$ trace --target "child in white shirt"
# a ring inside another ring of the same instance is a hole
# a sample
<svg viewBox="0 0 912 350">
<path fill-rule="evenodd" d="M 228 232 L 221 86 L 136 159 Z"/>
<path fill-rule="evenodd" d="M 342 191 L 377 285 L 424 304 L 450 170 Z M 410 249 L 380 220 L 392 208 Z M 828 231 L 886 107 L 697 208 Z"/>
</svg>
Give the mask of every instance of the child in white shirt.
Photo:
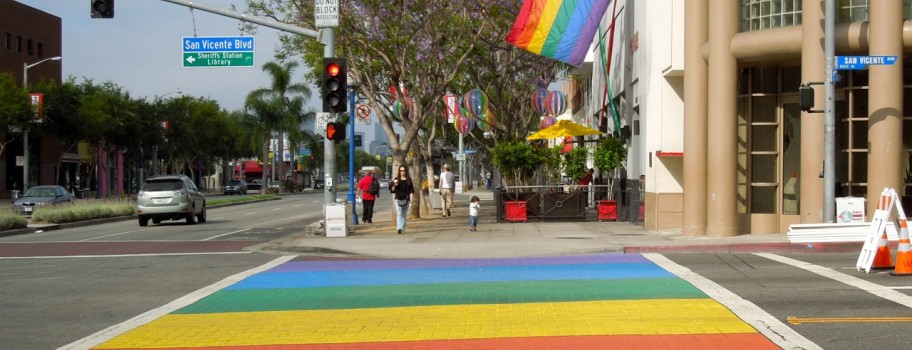
<svg viewBox="0 0 912 350">
<path fill-rule="evenodd" d="M 469 205 L 469 217 L 470 231 L 477 231 L 478 213 L 480 206 L 480 200 L 477 196 L 473 196 Z"/>
</svg>

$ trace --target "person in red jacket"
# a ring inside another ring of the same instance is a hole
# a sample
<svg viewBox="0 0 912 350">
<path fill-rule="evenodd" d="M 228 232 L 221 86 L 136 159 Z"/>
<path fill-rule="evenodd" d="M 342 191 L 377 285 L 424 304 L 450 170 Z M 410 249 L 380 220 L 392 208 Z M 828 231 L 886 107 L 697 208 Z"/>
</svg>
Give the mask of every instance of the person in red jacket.
<svg viewBox="0 0 912 350">
<path fill-rule="evenodd" d="M 593 177 L 594 169 L 590 168 L 586 173 L 579 181 L 580 190 L 582 191 L 583 200 L 586 208 L 588 208 L 589 198 L 588 196 L 589 192 L 589 185 L 593 182 Z"/>
<path fill-rule="evenodd" d="M 371 194 L 369 190 L 374 177 L 373 171 L 368 171 L 357 184 L 357 195 L 362 198 L 362 222 L 367 223 L 372 223 L 373 209 L 375 201 L 380 194 L 375 195 Z"/>
</svg>

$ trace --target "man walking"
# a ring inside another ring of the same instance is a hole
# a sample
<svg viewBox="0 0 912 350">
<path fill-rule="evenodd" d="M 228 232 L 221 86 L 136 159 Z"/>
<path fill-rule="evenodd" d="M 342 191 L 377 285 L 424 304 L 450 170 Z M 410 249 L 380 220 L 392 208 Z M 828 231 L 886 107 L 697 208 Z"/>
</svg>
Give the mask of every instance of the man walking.
<svg viewBox="0 0 912 350">
<path fill-rule="evenodd" d="M 379 182 L 374 177 L 373 170 L 368 170 L 363 178 L 358 182 L 357 189 L 357 195 L 361 197 L 363 210 L 362 215 L 362 221 L 365 223 L 372 223 L 372 219 L 373 209 L 375 201 L 379 195 Z"/>
<path fill-rule="evenodd" d="M 442 204 L 443 217 L 447 217 L 451 215 L 450 210 L 453 203 L 453 191 L 455 188 L 455 176 L 450 170 L 450 164 L 444 164 L 443 169 L 440 175 L 440 183 L 439 185 Z"/>
</svg>

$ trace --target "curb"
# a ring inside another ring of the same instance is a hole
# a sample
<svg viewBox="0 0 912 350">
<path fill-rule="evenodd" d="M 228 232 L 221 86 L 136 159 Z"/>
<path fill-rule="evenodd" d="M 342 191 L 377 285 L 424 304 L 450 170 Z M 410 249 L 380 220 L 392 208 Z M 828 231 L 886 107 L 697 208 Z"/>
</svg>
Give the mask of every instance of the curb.
<svg viewBox="0 0 912 350">
<path fill-rule="evenodd" d="M 820 242 L 798 243 L 776 243 L 756 243 L 722 244 L 689 245 L 675 246 L 632 246 L 623 248 L 625 253 L 754 253 L 758 252 L 779 253 L 856 253 L 860 252 L 864 242 Z"/>
</svg>

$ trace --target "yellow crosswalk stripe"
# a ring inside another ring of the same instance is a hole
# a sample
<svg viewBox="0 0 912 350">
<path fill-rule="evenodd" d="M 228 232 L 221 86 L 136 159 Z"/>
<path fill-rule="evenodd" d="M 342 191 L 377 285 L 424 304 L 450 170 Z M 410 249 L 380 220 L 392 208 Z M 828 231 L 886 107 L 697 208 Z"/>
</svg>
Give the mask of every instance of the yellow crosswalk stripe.
<svg viewBox="0 0 912 350">
<path fill-rule="evenodd" d="M 448 339 L 466 339 L 543 336 L 688 334 L 749 333 L 758 332 L 713 299 L 658 299 L 654 300 L 617 300 L 544 303 L 458 305 L 358 309 L 199 314 L 171 314 L 132 330 L 101 345 L 97 349 L 116 348 L 189 347 L 282 344 L 346 343 Z"/>
</svg>

